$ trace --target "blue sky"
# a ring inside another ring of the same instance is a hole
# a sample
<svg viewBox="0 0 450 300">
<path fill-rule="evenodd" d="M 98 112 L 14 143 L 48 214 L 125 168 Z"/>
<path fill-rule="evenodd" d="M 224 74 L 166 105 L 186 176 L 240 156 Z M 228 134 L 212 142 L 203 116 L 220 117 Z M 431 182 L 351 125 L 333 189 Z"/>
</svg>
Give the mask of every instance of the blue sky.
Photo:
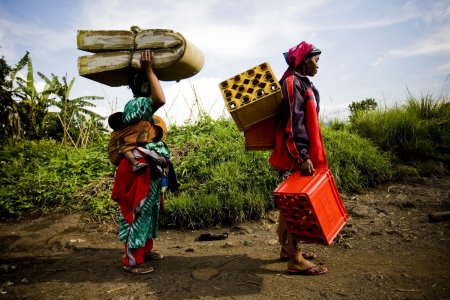
<svg viewBox="0 0 450 300">
<path fill-rule="evenodd" d="M 450 0 L 377 0 L 317 0 L 313 1 L 223 0 L 127 0 L 68 1 L 2 0 L 0 4 L 0 53 L 12 67 L 29 50 L 35 70 L 48 76 L 52 73 L 60 77 L 76 78 L 72 93 L 73 97 L 92 95 L 106 97 L 97 104 L 96 111 L 105 116 L 116 110 L 121 110 L 132 94 L 127 87 L 109 87 L 78 76 L 77 58 L 88 53 L 76 49 L 76 30 L 127 30 L 134 24 L 144 29 L 163 28 L 178 31 L 203 51 L 206 63 L 198 75 L 180 82 L 161 82 L 167 98 L 166 110 L 159 113 L 170 123 L 181 123 L 190 117 L 189 107 L 193 102 L 193 86 L 205 110 L 215 117 L 224 114 L 224 106 L 218 85 L 222 81 L 264 62 L 268 62 L 279 79 L 287 66 L 281 54 L 304 39 L 322 50 L 319 72 L 313 79 L 321 94 L 322 119 L 347 118 L 349 103 L 375 97 L 380 106 L 400 104 L 406 100 L 408 89 L 416 98 L 428 93 L 436 97 L 448 94 L 450 83 Z"/>
</svg>

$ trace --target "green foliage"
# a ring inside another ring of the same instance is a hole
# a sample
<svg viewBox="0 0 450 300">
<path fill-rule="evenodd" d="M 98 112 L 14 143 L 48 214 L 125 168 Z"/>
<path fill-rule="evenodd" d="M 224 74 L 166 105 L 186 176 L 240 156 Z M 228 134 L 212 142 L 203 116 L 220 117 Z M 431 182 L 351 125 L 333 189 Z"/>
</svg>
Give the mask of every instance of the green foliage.
<svg viewBox="0 0 450 300">
<path fill-rule="evenodd" d="M 245 152 L 244 147 L 244 137 L 231 120 L 222 119 L 215 121 L 205 117 L 194 124 L 172 127 L 167 140 L 172 152 L 172 159 L 182 184 L 180 192 L 174 195 L 169 193 L 166 198 L 166 212 L 164 218 L 164 223 L 176 226 L 196 227 L 209 226 L 217 224 L 234 224 L 247 220 L 260 218 L 267 209 L 273 208 L 272 192 L 280 182 L 277 172 L 268 163 L 269 152 Z M 391 179 L 392 170 L 388 155 L 382 153 L 369 141 L 342 129 L 340 131 L 324 128 L 323 133 L 331 170 L 332 170 L 339 188 L 343 191 L 359 191 Z"/>
<path fill-rule="evenodd" d="M 394 177 L 397 180 L 405 179 L 403 178 L 419 177 L 420 175 L 417 169 L 417 168 L 414 167 L 409 165 L 402 164 L 398 164 L 395 166 Z"/>
<path fill-rule="evenodd" d="M 34 139 L 42 138 L 45 135 L 46 119 L 51 100 L 49 97 L 49 93 L 47 93 L 48 85 L 45 85 L 43 93 L 36 90 L 33 72 L 33 67 L 31 58 L 28 58 L 27 67 L 28 73 L 27 73 L 26 81 L 19 77 L 16 78 L 16 83 L 18 87 L 16 95 L 18 99 L 17 106 L 21 122 L 22 129 L 24 130 L 24 137 Z"/>
<path fill-rule="evenodd" d="M 322 131 L 329 167 L 332 172 L 339 189 L 343 191 L 362 191 L 368 187 L 372 187 L 391 179 L 393 174 L 393 168 L 389 154 L 378 149 L 370 140 L 360 137 L 345 130 L 336 131 L 329 128 L 323 128 Z"/>
<path fill-rule="evenodd" d="M 92 96 L 84 96 L 72 99 L 70 97 L 70 93 L 76 78 L 72 78 L 69 83 L 64 75 L 61 80 L 56 75 L 52 74 L 50 79 L 42 73 L 38 72 L 39 76 L 45 81 L 48 87 L 44 94 L 53 94 L 56 98 L 51 100 L 52 105 L 60 110 L 56 115 L 60 124 L 53 122 L 47 122 L 49 124 L 58 126 L 47 129 L 47 133 L 54 133 L 51 137 L 57 139 L 62 135 L 62 141 L 65 146 L 68 142 L 75 147 L 84 147 L 92 144 L 98 137 L 102 133 L 107 132 L 102 122 L 104 118 L 86 107 L 95 107 L 95 105 L 89 101 L 101 100 L 104 97 Z M 58 129 L 63 132 L 58 133 Z"/>
<path fill-rule="evenodd" d="M 448 165 L 450 161 L 450 104 L 447 98 L 444 98 L 436 100 L 429 96 L 418 99 L 410 98 L 405 105 L 390 108 L 367 111 L 359 113 L 350 120 L 350 129 L 351 131 L 371 140 L 384 151 L 393 153 L 398 160 L 407 164 L 414 164 L 421 161 L 430 160 L 444 163 Z"/>
<path fill-rule="evenodd" d="M 347 126 L 346 122 L 342 121 L 338 119 L 334 119 L 329 122 L 327 126 L 333 130 L 337 131 L 341 130 L 345 130 Z"/>
<path fill-rule="evenodd" d="M 416 162 L 416 167 L 419 174 L 423 176 L 441 176 L 446 174 L 447 170 L 443 163 L 433 160 L 423 160 L 425 161 L 420 161 Z"/>
<path fill-rule="evenodd" d="M 75 77 L 68 83 L 66 77 L 59 78 L 53 74 L 51 79 L 39 72 L 37 73 L 46 83 L 42 92 L 38 92 L 35 86 L 34 72 L 31 58 L 27 52 L 14 68 L 10 68 L 2 56 L 0 63 L 1 67 L 0 80 L 0 137 L 8 137 L 34 139 L 52 138 L 62 140 L 64 144 L 68 142 L 77 147 L 83 147 L 92 144 L 106 129 L 103 123 L 104 118 L 90 110 L 86 107 L 96 107 L 89 101 L 102 99 L 102 97 L 92 96 L 85 96 L 73 99 L 70 98 L 70 92 L 73 86 Z M 19 72 L 27 66 L 27 74 L 25 79 L 19 76 Z M 58 108 L 59 112 L 50 113 L 47 109 L 51 106 Z"/>
<path fill-rule="evenodd" d="M 352 102 L 349 106 L 350 114 L 349 119 L 351 120 L 356 117 L 359 113 L 368 111 L 372 111 L 376 109 L 378 105 L 375 99 L 371 98 L 366 99 L 359 102 Z"/>
<path fill-rule="evenodd" d="M 238 131 L 233 121 L 224 119 L 214 120 L 204 115 L 197 123 L 170 127 L 167 142 L 171 150 L 172 160 L 182 186 L 176 194 L 165 192 L 165 211 L 162 220 L 165 225 L 181 226 L 195 228 L 219 224 L 228 225 L 259 218 L 274 205 L 272 192 L 280 182 L 278 174 L 268 163 L 269 151 L 245 151 L 243 133 Z M 107 158 L 107 147 L 106 138 L 102 138 L 91 148 L 70 148 L 66 152 L 61 145 L 53 140 L 31 141 L 8 141 L 3 144 L 0 151 L 0 170 L 4 175 L 0 180 L 0 207 L 2 216 L 13 216 L 35 209 L 41 211 L 59 209 L 82 209 L 90 211 L 94 217 L 100 218 L 104 216 L 117 215 L 118 209 L 109 198 L 113 183 L 112 173 L 114 169 Z M 393 175 L 390 153 L 382 151 L 371 141 L 347 130 L 346 126 L 337 126 L 321 127 L 329 164 L 340 191 L 360 191 L 391 179 Z M 430 164 L 422 164 L 422 169 L 428 168 L 436 170 L 442 165 Z M 378 113 L 372 110 L 368 115 Z"/>
<path fill-rule="evenodd" d="M 18 62 L 16 66 L 12 68 L 7 63 L 2 56 L 0 63 L 1 66 L 0 71 L 0 102 L 0 138 L 11 137 L 18 138 L 23 136 L 23 131 L 21 121 L 20 119 L 16 101 L 13 100 L 19 93 L 17 86 L 17 84 L 15 85 L 17 73 L 27 64 L 29 57 L 29 53 L 27 52 L 22 59 Z"/>
<path fill-rule="evenodd" d="M 19 215 L 25 211 L 32 210 L 44 211 L 50 209 L 74 209 L 80 207 L 76 196 L 77 190 L 90 183 L 96 179 L 111 173 L 112 169 L 104 153 L 99 152 L 98 148 L 82 149 L 70 149 L 70 151 L 64 151 L 59 143 L 52 140 L 31 141 L 27 140 L 19 141 L 9 140 L 1 145 L 0 154 L 0 172 L 2 176 L 0 180 L 0 215 L 5 216 L 12 216 Z"/>
<path fill-rule="evenodd" d="M 232 224 L 262 216 L 267 208 L 272 206 L 271 192 L 277 185 L 277 175 L 268 163 L 268 153 L 262 152 L 244 152 L 244 136 L 230 120 L 221 119 L 216 121 L 207 116 L 203 116 L 197 123 L 180 126 L 173 126 L 169 132 L 168 142 L 172 155 L 172 159 L 181 183 L 181 191 L 175 195 L 167 194 L 166 217 L 168 223 L 191 227 L 208 226 L 216 224 Z"/>
<path fill-rule="evenodd" d="M 74 197 L 78 207 L 89 212 L 93 218 L 97 219 L 101 219 L 107 216 L 113 216 L 118 217 L 119 211 L 118 207 L 111 199 L 111 193 L 114 181 L 114 178 L 111 172 L 110 176 L 99 177 L 95 179 L 88 184 L 78 188 L 76 193 Z"/>
<path fill-rule="evenodd" d="M 181 183 L 180 191 L 174 194 L 165 191 L 165 213 L 161 221 L 166 225 L 171 225 L 196 228 L 220 224 L 227 225 L 260 218 L 267 210 L 274 207 L 272 192 L 280 182 L 278 174 L 268 163 L 269 152 L 259 151 L 251 152 L 245 151 L 243 133 L 239 132 L 232 121 L 223 119 L 214 120 L 204 115 L 197 123 L 174 126 L 170 129 L 167 142 L 171 150 L 172 159 Z M 69 148 L 67 152 L 61 145 L 53 140 L 29 141 L 8 141 L 2 145 L 0 152 L 1 157 L 0 170 L 4 175 L 0 180 L 0 207 L 2 216 L 16 216 L 28 211 L 43 211 L 59 209 L 81 209 L 89 211 L 95 219 L 118 214 L 118 209 L 111 200 L 111 191 L 113 183 L 113 167 L 107 159 L 107 144 L 104 138 L 91 148 Z M 359 191 L 387 180 L 391 177 L 389 157 L 381 152 L 369 141 L 350 133 L 344 129 L 337 131 L 323 127 L 324 140 L 331 170 L 341 191 Z"/>
</svg>

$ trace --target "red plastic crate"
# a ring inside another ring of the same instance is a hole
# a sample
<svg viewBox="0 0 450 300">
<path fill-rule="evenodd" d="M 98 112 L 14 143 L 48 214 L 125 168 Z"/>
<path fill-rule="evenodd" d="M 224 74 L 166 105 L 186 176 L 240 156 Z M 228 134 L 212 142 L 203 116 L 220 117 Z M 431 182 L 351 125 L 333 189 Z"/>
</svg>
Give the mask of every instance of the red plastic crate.
<svg viewBox="0 0 450 300">
<path fill-rule="evenodd" d="M 348 216 L 338 191 L 337 191 L 331 171 L 327 170 L 316 170 L 313 176 L 302 176 L 298 171 L 293 173 L 283 182 L 274 191 L 275 200 L 287 224 L 289 230 L 295 238 L 302 241 L 330 245 L 333 240 L 345 224 Z"/>
<path fill-rule="evenodd" d="M 249 128 L 244 131 L 245 143 L 245 150 L 250 151 L 266 150 L 270 150 L 274 148 L 275 144 L 275 138 L 276 128 L 279 119 L 279 115 L 275 115 L 275 116 L 268 118 L 257 123 L 253 125 Z"/>
</svg>

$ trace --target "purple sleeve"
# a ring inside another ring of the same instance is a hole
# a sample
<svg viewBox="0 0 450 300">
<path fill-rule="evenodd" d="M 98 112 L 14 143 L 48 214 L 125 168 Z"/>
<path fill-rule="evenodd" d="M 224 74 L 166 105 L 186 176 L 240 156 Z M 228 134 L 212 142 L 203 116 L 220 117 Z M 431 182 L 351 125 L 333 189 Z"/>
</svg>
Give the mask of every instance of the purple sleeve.
<svg viewBox="0 0 450 300">
<path fill-rule="evenodd" d="M 284 96 L 287 100 L 289 109 L 289 114 L 285 129 L 287 136 L 286 145 L 292 157 L 300 163 L 308 159 L 309 159 L 308 149 L 309 147 L 309 139 L 305 123 L 305 108 L 303 94 L 304 94 L 302 86 L 299 80 L 293 76 L 285 80 L 283 86 L 283 92 Z"/>
</svg>

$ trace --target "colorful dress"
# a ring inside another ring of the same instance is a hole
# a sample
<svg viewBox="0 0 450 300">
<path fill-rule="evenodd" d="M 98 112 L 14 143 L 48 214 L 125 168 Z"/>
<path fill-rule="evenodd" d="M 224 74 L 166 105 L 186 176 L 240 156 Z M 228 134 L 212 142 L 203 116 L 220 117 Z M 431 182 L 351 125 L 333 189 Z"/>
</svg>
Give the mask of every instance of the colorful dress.
<svg viewBox="0 0 450 300">
<path fill-rule="evenodd" d="M 150 168 L 146 168 L 143 172 L 133 173 L 131 165 L 127 160 L 122 159 L 117 169 L 113 188 L 112 197 L 120 206 L 119 227 L 119 240 L 124 243 L 125 256 L 123 262 L 124 266 L 134 266 L 144 262 L 144 256 L 152 250 L 153 246 L 153 241 L 157 236 L 160 209 L 162 178 L 151 178 L 150 173 Z M 141 120 L 153 122 L 152 116 L 154 112 L 151 105 L 153 99 L 145 97 L 132 98 L 125 106 L 123 114 L 123 121 L 127 124 L 132 124 Z M 145 150 L 154 150 L 167 158 L 170 158 L 169 149 L 163 141 L 159 141 L 152 143 L 148 143 L 141 147 L 137 147 L 133 152 L 138 161 L 145 162 Z"/>
</svg>

